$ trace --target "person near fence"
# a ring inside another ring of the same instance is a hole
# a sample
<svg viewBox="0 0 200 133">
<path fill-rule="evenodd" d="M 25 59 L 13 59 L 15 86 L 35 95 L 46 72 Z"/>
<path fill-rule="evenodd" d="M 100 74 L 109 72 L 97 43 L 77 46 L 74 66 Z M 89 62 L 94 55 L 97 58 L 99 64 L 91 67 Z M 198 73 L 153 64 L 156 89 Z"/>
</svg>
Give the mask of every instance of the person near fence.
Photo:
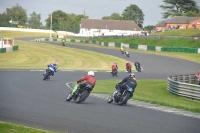
<svg viewBox="0 0 200 133">
<path fill-rule="evenodd" d="M 199 69 L 197 74 L 195 74 L 195 76 L 197 79 L 199 86 L 200 84 L 200 71 Z"/>
</svg>

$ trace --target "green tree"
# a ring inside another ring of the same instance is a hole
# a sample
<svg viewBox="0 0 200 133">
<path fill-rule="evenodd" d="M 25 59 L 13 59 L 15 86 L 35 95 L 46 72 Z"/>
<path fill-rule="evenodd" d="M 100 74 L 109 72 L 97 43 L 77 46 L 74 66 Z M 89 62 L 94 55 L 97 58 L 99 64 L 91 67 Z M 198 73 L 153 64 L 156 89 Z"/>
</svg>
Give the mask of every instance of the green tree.
<svg viewBox="0 0 200 133">
<path fill-rule="evenodd" d="M 149 25 L 147 26 L 146 27 L 145 25 L 144 30 L 146 30 L 150 31 L 154 29 L 154 26 L 153 25 Z"/>
<path fill-rule="evenodd" d="M 200 13 L 189 11 L 187 12 L 184 14 L 183 13 L 184 16 L 193 17 L 200 17 Z"/>
<path fill-rule="evenodd" d="M 103 19 L 114 20 L 122 20 L 123 19 L 121 15 L 118 13 L 114 13 L 109 16 L 105 16 L 101 18 Z"/>
<path fill-rule="evenodd" d="M 164 4 L 165 3 L 164 5 L 160 5 L 160 9 L 161 8 L 166 11 L 162 13 L 164 19 L 169 18 L 167 17 L 180 16 L 190 11 L 194 12 L 199 13 L 200 11 L 199 7 L 198 7 L 196 2 L 193 0 L 163 0 Z"/>
<path fill-rule="evenodd" d="M 6 15 L 10 20 L 14 21 L 18 21 L 19 23 L 17 24 L 25 26 L 27 22 L 27 15 L 26 10 L 22 8 L 19 4 L 16 4 L 16 6 L 14 6 L 11 8 L 6 8 Z"/>
<path fill-rule="evenodd" d="M 8 17 L 5 12 L 1 14 L 0 15 L 0 27 L 9 27 L 10 26 L 9 23 L 10 19 Z"/>
<path fill-rule="evenodd" d="M 60 10 L 56 10 L 58 11 L 54 11 L 52 14 L 52 30 L 66 30 L 66 27 L 69 27 L 70 23 L 68 22 L 72 22 L 71 21 L 68 15 L 64 12 Z M 46 25 L 50 30 L 51 20 L 51 15 L 49 15 L 49 16 L 46 20 Z"/>
<path fill-rule="evenodd" d="M 58 30 L 63 31 L 68 31 L 78 33 L 80 29 L 80 24 L 81 18 L 88 18 L 88 16 L 82 15 L 78 15 L 71 13 L 73 14 L 68 14 L 60 10 L 56 11 L 55 10 L 52 14 L 52 29 L 56 31 Z M 51 16 L 49 14 L 49 16 L 46 20 L 46 26 L 48 30 L 50 27 L 51 20 Z"/>
<path fill-rule="evenodd" d="M 37 14 L 34 10 L 32 14 L 30 14 L 30 18 L 28 20 L 28 26 L 32 28 L 39 29 L 40 29 L 42 25 L 41 18 L 41 14 Z"/>
<path fill-rule="evenodd" d="M 144 15 L 142 10 L 136 5 L 134 4 L 133 6 L 132 4 L 124 10 L 122 14 L 123 19 L 126 20 L 133 20 L 138 26 L 142 28 L 143 23 L 144 19 Z"/>
</svg>

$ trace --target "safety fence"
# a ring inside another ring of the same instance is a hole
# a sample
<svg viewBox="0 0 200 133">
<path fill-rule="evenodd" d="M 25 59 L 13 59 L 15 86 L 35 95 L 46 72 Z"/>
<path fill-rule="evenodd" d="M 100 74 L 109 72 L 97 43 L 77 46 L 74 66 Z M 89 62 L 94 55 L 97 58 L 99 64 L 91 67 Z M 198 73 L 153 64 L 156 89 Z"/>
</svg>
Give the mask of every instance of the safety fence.
<svg viewBox="0 0 200 133">
<path fill-rule="evenodd" d="M 168 82 L 167 87 L 168 91 L 169 91 L 174 94 L 181 96 L 187 97 L 193 99 L 200 100 L 200 85 L 197 85 L 197 79 L 196 79 L 194 74 L 189 74 L 187 75 L 179 75 L 168 77 Z"/>
<path fill-rule="evenodd" d="M 62 39 L 58 38 L 43 38 L 39 39 L 35 39 L 35 41 L 60 41 L 60 42 L 64 40 L 64 41 L 69 42 L 77 42 L 84 43 L 95 44 L 103 46 L 114 47 L 119 47 L 117 48 L 124 46 L 122 47 L 134 49 L 145 50 L 157 51 L 162 52 L 162 51 L 167 52 L 178 52 L 195 53 L 200 53 L 200 48 L 189 48 L 173 47 L 157 46 L 151 46 L 140 44 L 127 44 L 123 43 L 109 42 L 101 42 L 93 40 L 79 40 L 66 38 Z"/>
</svg>

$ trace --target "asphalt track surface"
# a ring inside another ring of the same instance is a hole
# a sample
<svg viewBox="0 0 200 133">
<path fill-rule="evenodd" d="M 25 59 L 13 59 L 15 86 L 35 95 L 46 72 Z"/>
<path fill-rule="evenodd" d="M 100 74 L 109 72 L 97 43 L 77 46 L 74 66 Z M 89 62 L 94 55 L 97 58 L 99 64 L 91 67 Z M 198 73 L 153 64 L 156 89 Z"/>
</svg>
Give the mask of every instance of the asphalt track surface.
<svg viewBox="0 0 200 133">
<path fill-rule="evenodd" d="M 75 81 L 87 73 L 84 71 L 59 71 L 48 81 L 43 81 L 42 72 L 38 71 L 0 71 L 0 121 L 12 122 L 18 124 L 22 124 L 27 126 L 59 132 L 80 133 L 160 133 L 199 133 L 200 129 L 200 119 L 196 118 L 173 114 L 139 107 L 131 105 L 124 106 L 120 106 L 113 104 L 109 104 L 104 100 L 90 96 L 83 104 L 77 104 L 72 101 L 67 103 L 65 99 L 70 90 L 70 89 L 66 87 L 66 83 Z M 144 69 L 144 71 L 140 73 L 136 73 L 137 79 L 165 79 L 169 76 L 179 74 L 187 74 L 196 73 L 199 68 L 200 64 L 189 61 L 169 57 L 138 53 L 134 52 L 130 52 L 130 56 L 129 60 L 133 62 L 139 61 Z M 127 59 L 126 57 L 122 55 L 116 50 L 67 44 L 66 47 L 70 47 L 88 50 L 112 55 Z M 98 79 L 114 79 L 109 72 L 96 72 L 94 76 Z M 113 77 L 116 79 L 121 79 L 128 74 L 125 72 L 120 72 L 118 77 Z M 51 44 L 60 45 L 60 43 L 54 42 Z"/>
</svg>

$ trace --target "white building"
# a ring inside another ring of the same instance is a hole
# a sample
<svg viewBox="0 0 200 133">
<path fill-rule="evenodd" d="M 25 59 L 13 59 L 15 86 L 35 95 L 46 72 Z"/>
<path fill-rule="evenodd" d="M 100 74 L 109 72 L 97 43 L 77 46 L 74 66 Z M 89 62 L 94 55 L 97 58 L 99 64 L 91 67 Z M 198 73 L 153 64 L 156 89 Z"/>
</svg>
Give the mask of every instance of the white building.
<svg viewBox="0 0 200 133">
<path fill-rule="evenodd" d="M 101 19 L 103 20 L 93 19 L 87 19 L 83 18 L 81 19 L 80 30 L 80 34 L 79 32 L 78 36 L 107 36 L 116 35 L 120 36 L 125 35 L 141 35 L 142 30 L 134 21 L 124 20 L 107 20 Z"/>
</svg>

